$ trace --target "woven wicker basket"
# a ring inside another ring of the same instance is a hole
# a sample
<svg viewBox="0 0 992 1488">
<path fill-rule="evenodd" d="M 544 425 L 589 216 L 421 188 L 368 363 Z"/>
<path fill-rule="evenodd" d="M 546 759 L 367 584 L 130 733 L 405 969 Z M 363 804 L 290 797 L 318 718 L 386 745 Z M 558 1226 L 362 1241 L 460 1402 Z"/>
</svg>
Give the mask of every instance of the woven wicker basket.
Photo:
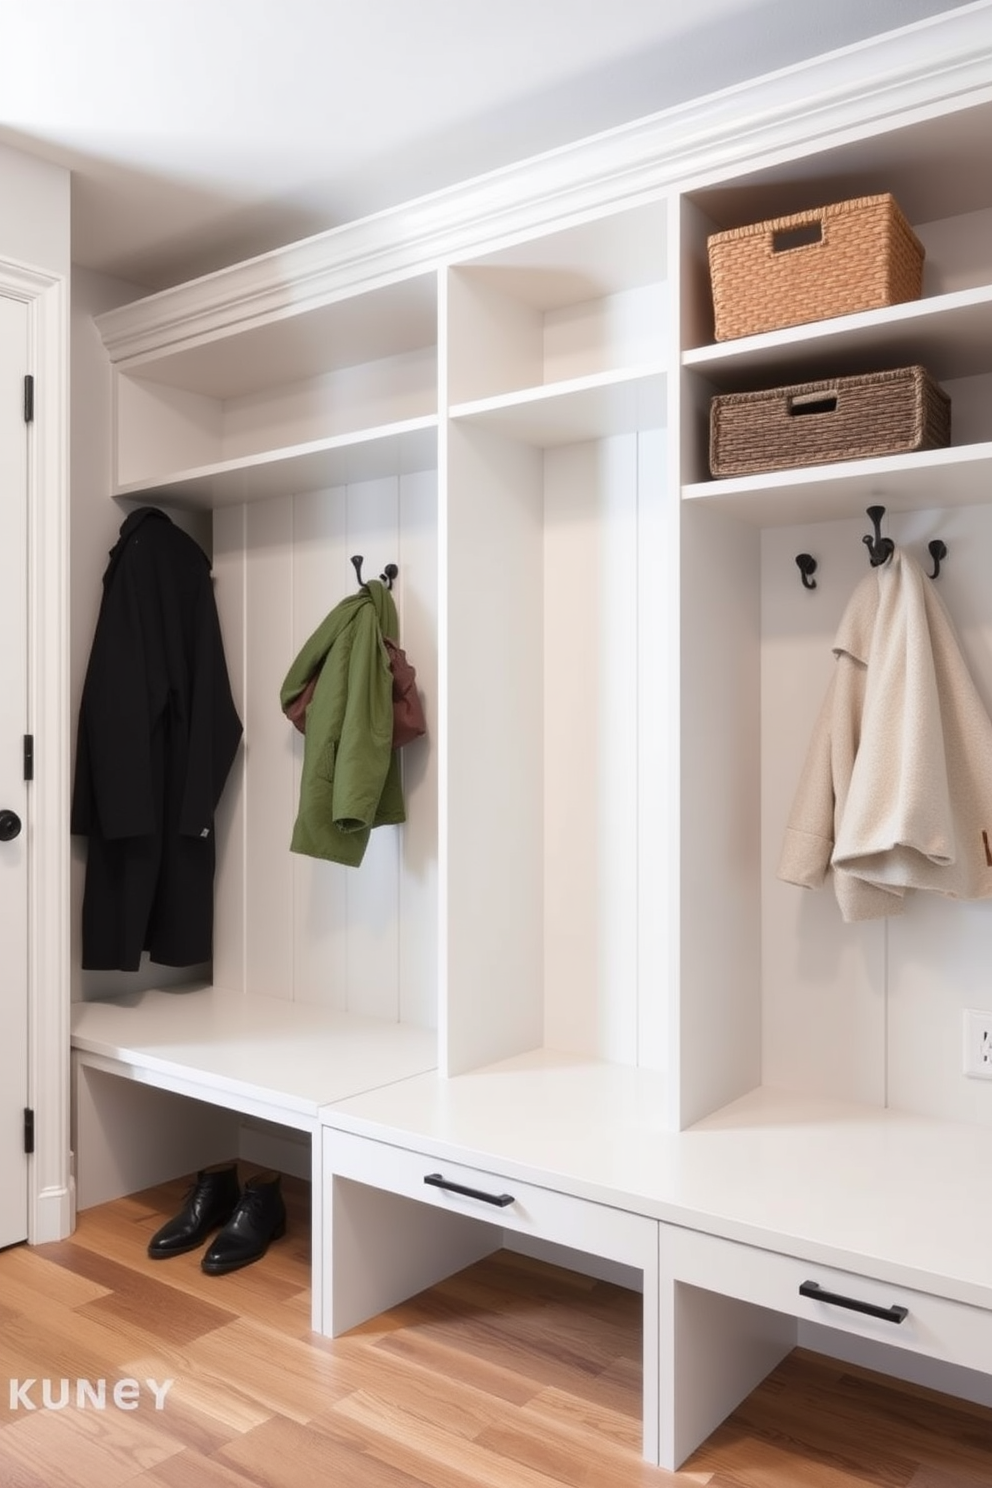
<svg viewBox="0 0 992 1488">
<path fill-rule="evenodd" d="M 890 194 L 861 198 L 712 235 L 707 241 L 715 315 L 715 337 L 719 341 L 913 300 L 921 296 L 924 249 Z"/>
<path fill-rule="evenodd" d="M 722 395 L 712 399 L 710 425 L 710 467 L 714 477 L 735 476 L 943 447 L 950 443 L 951 408 L 948 396 L 921 366 L 749 393 Z"/>
</svg>

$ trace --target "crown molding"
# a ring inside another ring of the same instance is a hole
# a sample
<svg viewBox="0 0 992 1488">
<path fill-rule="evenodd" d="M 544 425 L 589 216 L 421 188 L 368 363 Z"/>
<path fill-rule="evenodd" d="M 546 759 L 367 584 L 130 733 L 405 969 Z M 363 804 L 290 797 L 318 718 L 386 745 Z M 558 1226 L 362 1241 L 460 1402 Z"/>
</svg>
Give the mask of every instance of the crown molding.
<svg viewBox="0 0 992 1488">
<path fill-rule="evenodd" d="M 924 107 L 950 106 L 992 95 L 992 0 L 977 0 L 971 5 L 647 117 L 286 246 L 115 309 L 95 319 L 112 362 L 120 364 L 158 357 L 420 273 L 548 228 L 655 197 L 664 191 L 760 165 L 777 152 L 810 148 L 831 137 Z"/>
</svg>

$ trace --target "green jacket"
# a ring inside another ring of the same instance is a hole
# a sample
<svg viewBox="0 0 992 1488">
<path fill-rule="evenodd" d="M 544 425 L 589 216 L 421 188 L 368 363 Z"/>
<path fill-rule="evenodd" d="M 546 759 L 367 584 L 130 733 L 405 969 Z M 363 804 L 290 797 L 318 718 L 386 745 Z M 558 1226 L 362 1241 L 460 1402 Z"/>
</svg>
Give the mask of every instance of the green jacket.
<svg viewBox="0 0 992 1488">
<path fill-rule="evenodd" d="M 398 640 L 398 617 L 390 592 L 378 580 L 368 580 L 362 589 L 339 603 L 306 642 L 288 672 L 279 695 L 284 711 L 303 691 L 316 672 L 320 672 L 306 712 L 304 754 L 298 811 L 290 845 L 293 852 L 353 866 L 361 864 L 372 827 L 405 821 L 398 752 L 393 749 L 392 675 L 382 636 Z"/>
</svg>

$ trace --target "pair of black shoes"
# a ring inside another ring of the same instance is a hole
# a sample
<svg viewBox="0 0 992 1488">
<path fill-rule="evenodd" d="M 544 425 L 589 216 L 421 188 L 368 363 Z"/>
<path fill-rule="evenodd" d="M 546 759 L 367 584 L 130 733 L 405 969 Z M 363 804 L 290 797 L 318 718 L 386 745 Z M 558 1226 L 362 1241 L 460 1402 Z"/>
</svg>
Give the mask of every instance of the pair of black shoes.
<svg viewBox="0 0 992 1488">
<path fill-rule="evenodd" d="M 211 1232 L 221 1227 L 202 1259 L 200 1269 L 209 1274 L 223 1274 L 248 1265 L 262 1257 L 271 1241 L 282 1237 L 286 1228 L 286 1212 L 278 1173 L 268 1172 L 249 1178 L 241 1190 L 235 1163 L 217 1165 L 201 1170 L 186 1196 L 183 1209 L 158 1230 L 149 1242 L 148 1253 L 152 1259 L 161 1259 L 181 1255 L 197 1248 Z"/>
</svg>

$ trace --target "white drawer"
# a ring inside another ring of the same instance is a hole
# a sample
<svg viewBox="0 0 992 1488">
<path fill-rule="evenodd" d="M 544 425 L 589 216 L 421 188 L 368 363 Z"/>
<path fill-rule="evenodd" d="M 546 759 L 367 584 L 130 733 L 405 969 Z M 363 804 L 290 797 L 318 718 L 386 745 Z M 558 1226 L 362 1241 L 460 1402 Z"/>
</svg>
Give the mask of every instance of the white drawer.
<svg viewBox="0 0 992 1488">
<path fill-rule="evenodd" d="M 324 1128 L 324 1178 L 343 1177 L 455 1213 L 640 1268 L 655 1268 L 657 1253 L 657 1222 L 642 1216 L 501 1175 L 498 1171 L 482 1169 L 431 1157 L 395 1144 Z"/>
<path fill-rule="evenodd" d="M 757 1248 L 679 1227 L 661 1225 L 660 1268 L 663 1277 L 807 1321 L 825 1325 L 988 1373 L 992 1370 L 992 1312 L 927 1293 L 804 1260 L 794 1256 Z"/>
</svg>

